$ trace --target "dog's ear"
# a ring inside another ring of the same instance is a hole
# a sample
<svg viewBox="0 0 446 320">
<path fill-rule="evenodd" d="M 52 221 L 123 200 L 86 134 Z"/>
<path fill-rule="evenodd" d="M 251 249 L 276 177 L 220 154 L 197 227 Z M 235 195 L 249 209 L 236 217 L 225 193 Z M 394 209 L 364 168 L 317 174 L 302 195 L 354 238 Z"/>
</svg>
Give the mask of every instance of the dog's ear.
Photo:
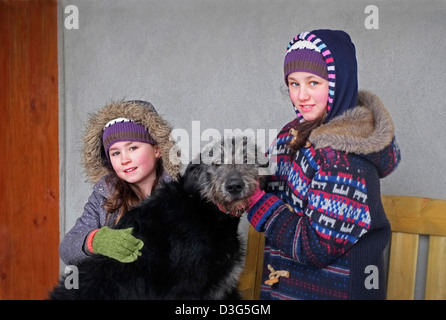
<svg viewBox="0 0 446 320">
<path fill-rule="evenodd" d="M 183 175 L 184 182 L 183 185 L 183 189 L 188 193 L 194 195 L 198 193 L 199 188 L 198 181 L 200 172 L 200 165 L 198 164 L 194 164 L 190 163 L 187 167 Z"/>
</svg>

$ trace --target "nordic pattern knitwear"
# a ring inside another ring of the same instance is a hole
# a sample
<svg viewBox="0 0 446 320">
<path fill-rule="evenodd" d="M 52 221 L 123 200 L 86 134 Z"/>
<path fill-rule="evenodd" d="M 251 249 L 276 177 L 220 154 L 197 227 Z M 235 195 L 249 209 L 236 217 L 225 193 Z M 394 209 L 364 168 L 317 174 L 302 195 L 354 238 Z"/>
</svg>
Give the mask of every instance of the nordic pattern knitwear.
<svg viewBox="0 0 446 320">
<path fill-rule="evenodd" d="M 252 207 L 248 214 L 248 219 L 255 229 L 265 233 L 264 265 L 270 264 L 276 269 L 290 271 L 290 278 L 281 278 L 278 284 L 271 286 L 261 284 L 261 299 L 385 299 L 384 267 L 382 257 L 382 251 L 386 247 L 390 234 L 390 226 L 381 206 L 377 171 L 370 162 L 357 155 L 335 150 L 330 147 L 321 149 L 303 148 L 292 158 L 287 143 L 293 138 L 288 131 L 297 124 L 291 122 L 280 131 L 273 151 L 277 156 L 277 170 L 268 183 L 265 195 Z M 399 155 L 392 145 L 375 156 L 378 163 L 386 163 L 389 168 L 386 172 L 390 172 Z M 377 266 L 379 273 L 375 284 L 378 289 L 368 289 L 363 285 L 368 274 L 364 272 L 369 265 Z M 268 270 L 264 266 L 263 279 L 268 279 Z M 294 211 L 290 211 L 288 206 L 292 207 Z"/>
<path fill-rule="evenodd" d="M 356 145 L 360 140 L 351 126 L 361 125 L 359 114 L 352 119 L 345 116 L 346 112 L 362 105 L 358 105 L 357 65 L 355 47 L 347 33 L 339 30 L 316 30 L 299 34 L 291 41 L 288 48 L 319 50 L 324 58 L 327 68 L 329 86 L 328 111 L 324 123 L 325 137 L 324 146 L 311 145 L 292 152 L 287 144 L 294 138 L 289 129 L 298 130 L 302 120 L 299 116 L 283 127 L 268 152 L 273 163 L 278 163 L 274 173 L 267 184 L 266 193 L 249 209 L 248 220 L 257 230 L 265 233 L 265 247 L 263 279 L 268 279 L 268 263 L 276 270 L 289 270 L 289 278 L 280 278 L 279 282 L 271 286 L 261 285 L 261 299 L 385 299 L 385 277 L 383 253 L 390 236 L 390 225 L 386 217 L 381 200 L 379 179 L 391 173 L 397 166 L 401 159 L 392 128 L 389 133 L 393 139 L 389 146 L 388 136 L 377 138 L 373 133 L 365 141 L 372 143 L 377 139 L 383 144 L 371 153 L 358 148 L 354 153 L 342 148 L 332 147 L 332 135 L 341 135 L 349 144 Z M 374 110 L 370 115 L 371 122 L 376 120 L 381 113 Z M 374 270 L 372 287 L 370 285 L 368 271 L 371 266 Z M 375 121 L 375 130 L 387 129 L 379 126 L 384 122 Z M 342 126 L 338 120 L 348 121 L 349 126 Z M 372 111 L 373 101 L 365 105 Z"/>
</svg>

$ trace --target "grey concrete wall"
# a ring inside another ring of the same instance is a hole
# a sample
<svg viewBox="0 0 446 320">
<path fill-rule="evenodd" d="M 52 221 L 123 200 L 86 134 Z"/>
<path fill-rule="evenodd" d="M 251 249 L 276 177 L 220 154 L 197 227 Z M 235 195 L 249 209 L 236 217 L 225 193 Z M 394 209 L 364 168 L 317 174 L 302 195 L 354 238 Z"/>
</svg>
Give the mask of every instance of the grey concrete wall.
<svg viewBox="0 0 446 320">
<path fill-rule="evenodd" d="M 60 5 L 60 59 L 61 193 L 61 214 L 62 228 L 69 229 L 81 212 L 91 190 L 80 164 L 81 134 L 89 114 L 111 100 L 128 99 L 144 99 L 149 101 L 176 127 L 191 132 L 193 120 L 200 121 L 200 133 L 209 128 L 222 129 L 247 128 L 278 129 L 293 117 L 294 113 L 283 82 L 282 62 L 287 44 L 297 33 L 318 28 L 342 29 L 350 33 L 357 50 L 360 88 L 372 90 L 381 97 L 393 117 L 403 160 L 396 172 L 382 181 L 382 193 L 388 194 L 421 196 L 446 199 L 446 175 L 443 167 L 446 162 L 446 133 L 444 126 L 446 118 L 445 92 L 446 69 L 445 65 L 446 49 L 446 1 L 396 0 L 392 1 L 332 0 L 311 1 L 295 0 L 93 0 L 61 0 Z M 79 28 L 69 30 L 64 27 L 64 7 L 75 4 L 79 11 Z M 379 29 L 366 29 L 365 22 L 369 14 L 364 12 L 367 5 L 375 5 L 379 11 Z"/>
</svg>

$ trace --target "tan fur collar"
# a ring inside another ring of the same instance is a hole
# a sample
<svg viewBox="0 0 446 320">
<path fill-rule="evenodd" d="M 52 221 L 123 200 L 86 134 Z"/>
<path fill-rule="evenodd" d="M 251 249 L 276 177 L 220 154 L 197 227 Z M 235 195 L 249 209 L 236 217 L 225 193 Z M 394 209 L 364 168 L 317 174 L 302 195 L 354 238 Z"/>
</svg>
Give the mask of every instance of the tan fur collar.
<svg viewBox="0 0 446 320">
<path fill-rule="evenodd" d="M 340 116 L 333 119 L 328 123 L 321 126 L 313 131 L 309 139 L 316 149 L 324 148 L 329 146 L 334 149 L 357 154 L 368 154 L 380 151 L 390 144 L 394 135 L 394 127 L 390 115 L 380 100 L 376 95 L 361 89 L 358 93 L 358 106 L 352 109 L 348 110 Z"/>
</svg>

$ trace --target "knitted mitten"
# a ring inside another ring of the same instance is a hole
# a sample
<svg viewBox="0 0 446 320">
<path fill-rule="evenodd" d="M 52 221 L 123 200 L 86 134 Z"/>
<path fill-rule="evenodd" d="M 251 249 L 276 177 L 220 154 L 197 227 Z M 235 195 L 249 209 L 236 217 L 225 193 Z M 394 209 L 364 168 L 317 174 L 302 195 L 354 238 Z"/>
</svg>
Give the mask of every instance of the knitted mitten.
<svg viewBox="0 0 446 320">
<path fill-rule="evenodd" d="M 133 228 L 123 229 L 112 229 L 108 227 L 102 227 L 102 228 L 94 231 L 89 235 L 87 245 L 89 249 L 92 253 L 104 255 L 115 259 L 121 262 L 127 263 L 135 261 L 142 253 L 140 251 L 144 244 L 142 240 L 136 238 L 131 234 Z"/>
</svg>

